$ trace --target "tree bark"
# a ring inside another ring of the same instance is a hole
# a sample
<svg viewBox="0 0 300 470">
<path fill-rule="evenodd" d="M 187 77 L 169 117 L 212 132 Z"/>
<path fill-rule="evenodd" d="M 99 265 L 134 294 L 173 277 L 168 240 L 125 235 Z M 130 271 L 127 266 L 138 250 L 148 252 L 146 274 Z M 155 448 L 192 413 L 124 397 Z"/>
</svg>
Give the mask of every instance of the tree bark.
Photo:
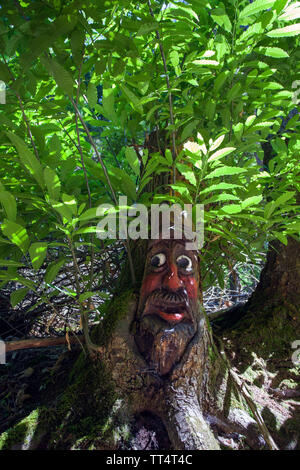
<svg viewBox="0 0 300 470">
<path fill-rule="evenodd" d="M 278 433 L 278 425 L 271 420 L 278 415 L 285 416 L 286 408 L 278 402 L 278 396 L 272 399 L 271 390 L 278 390 L 293 373 L 291 342 L 300 338 L 300 243 L 290 237 L 286 246 L 274 241 L 269 250 L 266 264 L 262 272 L 259 285 L 246 305 L 228 311 L 224 317 L 213 321 L 216 343 L 221 351 L 223 342 L 225 353 L 231 363 L 219 353 L 213 341 L 211 328 L 199 302 L 197 314 L 198 322 L 197 332 L 188 344 L 183 355 L 166 374 L 160 374 L 143 356 L 135 340 L 137 312 L 145 262 L 146 242 L 142 240 L 131 247 L 136 273 L 136 285 L 132 286 L 127 265 L 120 276 L 120 288 L 112 302 L 103 321 L 92 332 L 93 342 L 100 346 L 92 361 L 81 356 L 71 371 L 68 388 L 60 391 L 58 400 L 48 405 L 40 421 L 50 427 L 51 435 L 39 445 L 43 448 L 76 448 L 76 439 L 83 438 L 98 449 L 141 448 L 132 446 L 140 432 L 144 432 L 146 420 L 157 423 L 156 434 L 162 429 L 168 434 L 170 448 L 178 450 L 210 450 L 224 448 L 246 448 L 255 449 L 266 448 L 266 442 L 274 448 L 300 447 L 299 439 L 300 417 L 291 404 L 286 426 L 281 423 L 282 438 Z M 82 425 L 88 418 L 97 429 L 97 434 L 87 437 L 90 432 Z M 249 392 L 245 403 L 243 392 L 246 382 L 251 388 L 253 402 Z M 143 427 L 137 430 L 137 424 L 143 416 Z M 252 383 L 261 379 L 260 388 Z M 74 437 L 74 427 L 80 429 Z M 254 376 L 249 381 L 249 370 Z M 260 410 L 256 410 L 256 400 Z"/>
<path fill-rule="evenodd" d="M 137 298 L 130 304 L 125 318 L 119 322 L 115 331 L 102 351 L 102 359 L 107 369 L 111 371 L 117 394 L 123 401 L 123 406 L 127 411 L 129 421 L 135 416 L 146 411 L 158 416 L 162 421 L 167 430 L 173 449 L 219 449 L 219 445 L 204 417 L 202 409 L 206 399 L 208 375 L 210 364 L 208 357 L 209 339 L 209 331 L 204 327 L 205 321 L 203 315 L 201 319 L 203 327 L 190 344 L 182 359 L 167 377 L 161 377 L 151 369 L 138 350 L 130 326 L 133 322 L 137 306 Z"/>
</svg>

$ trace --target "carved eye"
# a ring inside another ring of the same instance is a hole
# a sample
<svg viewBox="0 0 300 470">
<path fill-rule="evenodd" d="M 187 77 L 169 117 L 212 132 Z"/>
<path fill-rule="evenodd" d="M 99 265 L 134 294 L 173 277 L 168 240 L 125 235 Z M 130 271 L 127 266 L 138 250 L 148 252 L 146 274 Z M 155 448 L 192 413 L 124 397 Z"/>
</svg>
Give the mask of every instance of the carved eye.
<svg viewBox="0 0 300 470">
<path fill-rule="evenodd" d="M 156 267 L 160 267 L 164 265 L 166 261 L 166 257 L 164 253 L 159 253 L 155 255 L 151 258 L 151 266 Z"/>
<path fill-rule="evenodd" d="M 178 268 L 179 267 L 187 271 L 191 271 L 192 269 L 192 261 L 189 257 L 185 255 L 182 255 L 178 257 L 176 261 L 177 261 Z"/>
</svg>

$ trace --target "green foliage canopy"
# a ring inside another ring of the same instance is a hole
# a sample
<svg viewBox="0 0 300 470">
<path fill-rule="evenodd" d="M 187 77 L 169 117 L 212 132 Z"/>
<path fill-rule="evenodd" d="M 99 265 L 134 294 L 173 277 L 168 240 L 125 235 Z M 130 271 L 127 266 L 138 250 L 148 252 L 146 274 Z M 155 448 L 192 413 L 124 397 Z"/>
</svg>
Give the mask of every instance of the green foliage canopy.
<svg viewBox="0 0 300 470">
<path fill-rule="evenodd" d="M 141 201 L 146 204 L 160 201 L 159 187 L 154 195 L 142 191 L 152 177 L 175 166 L 184 179 L 171 184 L 170 202 L 205 204 L 205 245 L 201 257 L 208 285 L 218 280 L 220 285 L 224 284 L 224 267 L 230 262 L 254 258 L 265 242 L 277 238 L 286 245 L 288 235 L 299 237 L 300 225 L 296 196 L 300 189 L 299 170 L 300 133 L 294 85 L 299 78 L 299 57 L 300 9 L 297 2 L 264 0 L 223 2 L 198 0 L 165 2 L 51 0 L 7 1 L 1 5 L 0 40 L 1 55 L 0 78 L 6 85 L 6 103 L 0 105 L 0 143 L 1 155 L 0 176 L 1 230 L 0 249 L 2 285 L 12 280 L 26 287 L 11 299 L 14 306 L 28 291 L 40 289 L 33 280 L 23 275 L 24 267 L 36 270 L 46 267 L 41 296 L 48 301 L 57 293 L 53 283 L 62 268 L 74 270 L 77 281 L 69 292 L 81 305 L 92 293 L 93 272 L 82 280 L 76 266 L 76 250 L 84 245 L 90 251 L 88 261 L 99 255 L 106 245 L 95 237 L 97 220 L 96 209 L 100 203 L 113 203 L 116 196 L 127 195 L 129 204 Z M 153 154 L 150 161 L 144 146 L 145 136 L 155 129 L 166 132 L 168 142 L 174 134 L 179 150 L 175 156 L 170 146 L 163 154 Z M 270 143 L 272 152 L 266 160 L 263 143 Z"/>
</svg>

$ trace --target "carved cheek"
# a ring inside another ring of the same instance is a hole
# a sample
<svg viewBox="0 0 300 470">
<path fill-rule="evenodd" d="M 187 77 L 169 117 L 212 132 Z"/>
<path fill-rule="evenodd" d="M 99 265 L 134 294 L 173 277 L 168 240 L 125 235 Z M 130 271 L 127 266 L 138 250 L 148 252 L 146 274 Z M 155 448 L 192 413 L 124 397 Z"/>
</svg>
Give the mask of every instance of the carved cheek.
<svg viewBox="0 0 300 470">
<path fill-rule="evenodd" d="M 143 296 L 147 296 L 153 291 L 160 288 L 162 283 L 162 274 L 160 273 L 149 273 L 145 278 L 142 285 L 141 294 Z"/>
<path fill-rule="evenodd" d="M 189 298 L 193 298 L 193 299 L 197 298 L 198 292 L 198 283 L 195 277 L 189 276 L 182 276 L 182 279 L 184 283 L 187 293 Z"/>
</svg>

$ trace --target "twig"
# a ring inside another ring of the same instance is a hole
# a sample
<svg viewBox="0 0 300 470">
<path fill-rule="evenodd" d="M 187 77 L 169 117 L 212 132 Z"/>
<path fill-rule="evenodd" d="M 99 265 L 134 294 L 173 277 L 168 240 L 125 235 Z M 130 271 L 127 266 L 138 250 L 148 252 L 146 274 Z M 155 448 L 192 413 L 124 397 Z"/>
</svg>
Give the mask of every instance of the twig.
<svg viewBox="0 0 300 470">
<path fill-rule="evenodd" d="M 83 157 L 83 153 L 80 140 L 80 136 L 78 124 L 78 116 L 76 112 L 75 115 L 76 131 L 77 135 L 78 149 L 80 154 L 81 162 L 84 173 L 85 180 L 87 189 L 89 202 L 89 208 L 93 207 L 92 206 L 91 192 L 90 189 L 87 173 Z M 92 286 L 94 274 L 94 255 L 95 253 L 93 243 L 94 245 L 94 234 L 92 234 L 90 239 L 92 244 L 91 248 L 90 273 L 90 277 L 88 285 L 89 290 Z M 78 78 L 76 100 L 76 105 L 78 108 L 81 80 L 81 74 L 82 66 L 84 58 L 84 49 L 82 55 L 78 74 Z"/>
<path fill-rule="evenodd" d="M 82 347 L 82 343 L 78 340 L 77 336 L 73 331 L 70 325 L 57 310 L 55 306 L 49 299 L 45 298 L 47 304 L 51 306 L 53 310 L 56 314 L 58 316 L 62 318 L 63 318 L 64 322 L 67 323 L 69 328 L 71 332 L 78 341 L 83 350 L 83 351 L 86 356 L 86 353 L 83 346 Z"/>
<path fill-rule="evenodd" d="M 67 135 L 77 150 L 79 151 L 78 145 L 76 143 L 69 133 L 68 131 L 64 126 L 61 120 L 59 118 L 57 119 L 61 126 L 63 130 Z"/>
<path fill-rule="evenodd" d="M 64 344 L 67 342 L 65 336 L 61 337 L 35 338 L 15 341 L 5 342 L 6 352 L 17 351 L 15 350 L 35 348 L 51 347 Z M 83 335 L 76 335 L 73 337 L 69 337 L 70 343 L 74 343 L 78 340 L 81 344 L 85 342 Z"/>
<path fill-rule="evenodd" d="M 39 157 L 38 151 L 35 145 L 34 141 L 30 127 L 30 125 L 25 112 L 21 98 L 19 94 L 14 89 L 14 92 L 18 100 L 22 115 L 25 122 L 28 134 L 33 148 L 37 159 L 40 160 Z M 2 57 L 9 72 L 11 76 L 13 82 L 15 82 L 16 81 L 13 74 L 10 69 L 6 61 L 5 57 L 3 53 L 1 53 Z"/>
<path fill-rule="evenodd" d="M 75 102 L 72 97 L 70 99 L 81 122 L 84 128 L 90 142 L 96 154 L 98 160 L 101 166 L 103 171 L 110 190 L 114 201 L 117 207 L 118 203 L 115 192 L 112 186 L 106 167 L 94 141 L 85 122 L 84 121 Z M 127 251 L 132 280 L 134 285 L 136 281 L 135 275 L 131 252 L 128 240 L 123 242 L 125 246 Z"/>
<path fill-rule="evenodd" d="M 252 399 L 249 391 L 246 386 L 246 385 L 238 375 L 233 369 L 229 368 L 229 373 L 232 379 L 235 384 L 237 389 L 242 395 L 245 399 L 255 418 L 260 428 L 265 440 L 269 446 L 270 450 L 279 450 L 270 433 L 260 413 Z M 225 355 L 225 351 L 221 352 Z"/>
<path fill-rule="evenodd" d="M 170 120 L 172 127 L 172 146 L 173 168 L 173 184 L 177 183 L 176 182 L 176 169 L 175 165 L 176 153 L 176 142 L 175 138 L 174 119 L 173 106 L 173 102 L 170 84 L 165 55 L 161 41 L 160 35 L 158 30 L 155 30 L 156 36 L 159 46 L 163 63 L 165 74 L 167 87 L 168 91 L 170 111 Z M 151 16 L 155 19 L 151 4 L 151 0 L 148 0 L 149 9 Z"/>
<path fill-rule="evenodd" d="M 214 342 L 211 333 L 211 329 L 208 318 L 205 312 L 204 313 L 205 318 L 209 329 L 209 337 L 211 345 L 215 352 L 222 360 L 226 366 L 233 383 L 238 393 L 242 395 L 251 410 L 258 425 L 270 450 L 279 450 L 270 433 L 260 413 L 252 399 L 249 391 L 243 381 L 236 372 L 234 372 L 228 359 L 225 353 L 221 340 L 220 339 L 221 351 L 219 351 Z"/>
</svg>

